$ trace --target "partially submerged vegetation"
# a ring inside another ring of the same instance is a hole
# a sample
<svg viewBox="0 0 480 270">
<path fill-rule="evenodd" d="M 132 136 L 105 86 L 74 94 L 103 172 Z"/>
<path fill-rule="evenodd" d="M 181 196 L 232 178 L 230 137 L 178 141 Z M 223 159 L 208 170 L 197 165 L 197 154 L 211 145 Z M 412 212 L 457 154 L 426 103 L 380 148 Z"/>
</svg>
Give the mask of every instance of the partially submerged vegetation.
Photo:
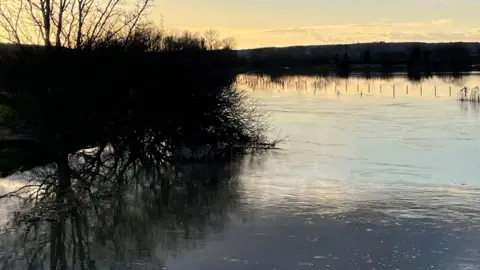
<svg viewBox="0 0 480 270">
<path fill-rule="evenodd" d="M 478 86 L 477 86 L 471 89 L 467 87 L 463 87 L 459 92 L 457 96 L 458 101 L 467 102 L 480 103 L 480 87 Z"/>
</svg>

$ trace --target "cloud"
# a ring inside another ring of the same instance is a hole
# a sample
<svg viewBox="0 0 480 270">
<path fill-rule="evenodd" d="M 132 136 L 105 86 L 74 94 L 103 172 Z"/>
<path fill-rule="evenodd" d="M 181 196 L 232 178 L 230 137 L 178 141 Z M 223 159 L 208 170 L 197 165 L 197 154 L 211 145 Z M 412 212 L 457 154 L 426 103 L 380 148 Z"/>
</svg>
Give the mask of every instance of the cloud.
<svg viewBox="0 0 480 270">
<path fill-rule="evenodd" d="M 308 29 L 302 28 L 287 28 L 285 29 L 273 29 L 261 30 L 261 32 L 265 33 L 280 34 L 297 33 L 304 33 L 308 32 Z"/>
<path fill-rule="evenodd" d="M 454 21 L 451 19 L 441 19 L 433 21 L 432 20 L 432 24 L 435 25 L 441 25 L 450 24 Z"/>
</svg>

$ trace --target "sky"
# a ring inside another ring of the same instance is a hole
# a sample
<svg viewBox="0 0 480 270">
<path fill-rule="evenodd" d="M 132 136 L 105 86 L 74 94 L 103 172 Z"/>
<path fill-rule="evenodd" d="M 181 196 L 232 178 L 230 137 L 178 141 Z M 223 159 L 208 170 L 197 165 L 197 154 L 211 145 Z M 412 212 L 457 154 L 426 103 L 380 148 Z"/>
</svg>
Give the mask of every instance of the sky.
<svg viewBox="0 0 480 270">
<path fill-rule="evenodd" d="M 217 29 L 221 36 L 236 38 L 238 49 L 279 46 L 349 43 L 380 41 L 394 42 L 411 41 L 434 42 L 465 41 L 480 41 L 480 0 L 158 0 L 150 14 L 153 20 L 163 23 L 164 27 L 175 31 L 188 30 L 201 33 L 208 29 Z"/>
</svg>

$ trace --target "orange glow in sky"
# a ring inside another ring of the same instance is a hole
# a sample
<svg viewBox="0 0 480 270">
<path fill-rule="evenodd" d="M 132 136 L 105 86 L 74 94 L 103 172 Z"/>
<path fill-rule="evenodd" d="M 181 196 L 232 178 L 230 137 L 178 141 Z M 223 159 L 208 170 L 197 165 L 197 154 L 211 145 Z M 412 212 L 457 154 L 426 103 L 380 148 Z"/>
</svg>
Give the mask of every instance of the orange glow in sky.
<svg viewBox="0 0 480 270">
<path fill-rule="evenodd" d="M 181 30 L 185 29 L 196 32 L 202 32 L 209 28 L 217 29 L 222 36 L 231 36 L 236 39 L 239 48 L 318 44 L 349 43 L 379 41 L 416 41 L 431 42 L 454 41 L 480 41 L 480 20 L 477 13 L 480 9 L 480 1 L 472 0 L 332 0 L 186 0 L 158 0 L 150 16 L 156 21 L 163 19 L 164 26 L 169 29 Z"/>
</svg>

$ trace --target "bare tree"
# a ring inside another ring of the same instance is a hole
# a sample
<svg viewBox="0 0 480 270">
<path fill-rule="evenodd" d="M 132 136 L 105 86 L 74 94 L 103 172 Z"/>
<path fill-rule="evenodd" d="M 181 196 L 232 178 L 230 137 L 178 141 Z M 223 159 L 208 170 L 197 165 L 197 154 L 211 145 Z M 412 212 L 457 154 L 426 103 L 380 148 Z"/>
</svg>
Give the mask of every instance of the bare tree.
<svg viewBox="0 0 480 270">
<path fill-rule="evenodd" d="M 212 50 L 220 49 L 218 48 L 220 47 L 219 36 L 220 36 L 218 31 L 213 29 L 209 29 L 204 33 L 204 37 L 206 44 L 207 49 Z"/>
<path fill-rule="evenodd" d="M 91 45 L 98 40 L 107 40 L 121 36 L 126 42 L 142 20 L 152 0 L 131 0 L 135 2 L 124 3 L 118 0 L 0 0 L 0 34 L 3 39 L 16 44 L 40 44 L 50 47 L 60 47 L 77 48 Z"/>
<path fill-rule="evenodd" d="M 236 40 L 232 37 L 229 37 L 222 39 L 221 42 L 220 41 L 222 49 L 235 49 L 237 45 Z"/>
</svg>

